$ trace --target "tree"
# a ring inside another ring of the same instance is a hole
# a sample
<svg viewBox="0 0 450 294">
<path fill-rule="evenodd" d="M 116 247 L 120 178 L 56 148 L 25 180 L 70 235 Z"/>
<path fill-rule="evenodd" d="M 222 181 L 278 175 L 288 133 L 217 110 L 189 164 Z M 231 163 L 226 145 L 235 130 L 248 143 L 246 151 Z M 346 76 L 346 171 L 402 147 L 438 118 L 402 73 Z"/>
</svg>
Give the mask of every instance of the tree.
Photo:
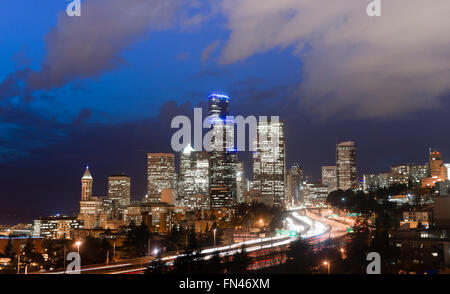
<svg viewBox="0 0 450 294">
<path fill-rule="evenodd" d="M 173 268 L 172 273 L 180 274 L 193 273 L 197 274 L 200 273 L 205 273 L 206 264 L 204 260 L 204 256 L 201 255 L 197 252 L 188 252 L 183 255 L 179 256 L 175 259 Z"/>
<path fill-rule="evenodd" d="M 30 265 L 32 266 L 27 269 L 30 270 L 36 269 L 39 268 L 42 264 L 43 266 L 44 260 L 42 254 L 38 253 L 35 248 L 34 243 L 32 238 L 28 238 L 24 247 L 23 252 L 23 258 L 21 259 L 21 263 L 27 265 L 25 266 Z"/>
<path fill-rule="evenodd" d="M 52 268 L 54 269 L 59 268 L 63 266 L 64 262 L 63 250 L 56 250 L 53 240 L 45 239 L 43 242 L 43 250 L 47 256 L 47 258 L 44 262 L 44 269 L 48 270 Z"/>
<path fill-rule="evenodd" d="M 353 229 L 353 233 L 351 237 L 351 242 L 348 248 L 348 254 L 347 261 L 351 268 L 350 271 L 354 273 L 363 273 L 363 265 L 365 264 L 370 242 L 370 232 L 367 217 L 359 217 L 356 221 Z"/>
<path fill-rule="evenodd" d="M 148 267 L 145 271 L 144 274 L 161 274 L 165 272 L 166 270 L 165 265 L 160 261 L 162 260 L 158 258 L 158 259 L 152 261 Z"/>
<path fill-rule="evenodd" d="M 15 256 L 15 252 L 13 244 L 11 238 L 9 238 L 8 243 L 5 245 L 3 254 L 1 254 L 1 257 L 10 259 L 10 263 L 5 267 L 3 267 L 1 271 L 0 269 L 0 274 L 13 274 L 17 272 L 17 259 Z"/>
<path fill-rule="evenodd" d="M 197 240 L 195 229 L 194 225 L 192 225 L 191 230 L 190 228 L 188 235 L 188 247 L 186 248 L 188 252 L 192 252 L 200 248 L 199 247 Z"/>
<path fill-rule="evenodd" d="M 10 258 L 12 260 L 14 258 L 15 254 L 14 249 L 11 238 L 10 239 L 9 237 L 8 242 L 5 246 L 3 251 L 4 253 L 0 255 L 5 258 Z"/>
<path fill-rule="evenodd" d="M 308 273 L 312 265 L 312 260 L 311 253 L 312 249 L 309 243 L 305 239 L 299 238 L 291 243 L 288 250 L 287 255 L 287 259 L 288 259 L 287 263 L 288 269 L 290 273 L 297 273 L 299 274 Z"/>
<path fill-rule="evenodd" d="M 222 259 L 220 256 L 219 251 L 215 251 L 209 260 L 206 262 L 205 267 L 205 271 L 206 273 L 215 274 L 220 274 L 224 272 L 224 264 L 222 263 Z"/>
<path fill-rule="evenodd" d="M 228 262 L 226 268 L 228 273 L 234 274 L 238 274 L 245 273 L 247 269 L 250 265 L 252 261 L 252 259 L 248 254 L 245 249 L 245 245 L 243 245 L 240 251 L 236 252 L 232 257 L 231 261 Z"/>
<path fill-rule="evenodd" d="M 142 222 L 140 226 L 136 226 L 134 222 L 131 222 L 127 229 L 127 236 L 122 246 L 121 251 L 125 257 L 132 258 L 132 257 L 143 256 L 147 254 L 148 248 L 148 241 L 150 237 L 150 233 L 147 226 Z"/>
</svg>

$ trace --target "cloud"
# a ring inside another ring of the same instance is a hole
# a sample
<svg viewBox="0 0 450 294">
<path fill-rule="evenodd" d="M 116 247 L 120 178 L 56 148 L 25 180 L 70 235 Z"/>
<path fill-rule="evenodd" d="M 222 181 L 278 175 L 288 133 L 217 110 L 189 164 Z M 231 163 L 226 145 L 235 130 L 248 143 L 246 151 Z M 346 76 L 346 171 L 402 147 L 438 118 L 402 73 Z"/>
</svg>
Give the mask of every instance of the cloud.
<svg viewBox="0 0 450 294">
<path fill-rule="evenodd" d="M 214 78 L 223 77 L 229 74 L 227 70 L 215 69 L 204 69 L 206 70 L 202 70 L 190 76 L 190 79 L 195 80 L 200 79 L 209 78 L 216 77 Z"/>
<path fill-rule="evenodd" d="M 190 56 L 189 52 L 183 52 L 181 53 L 176 55 L 176 59 L 181 61 L 185 61 L 189 59 L 190 57 Z"/>
<path fill-rule="evenodd" d="M 0 101 L 5 100 L 12 97 L 22 95 L 26 95 L 24 87 L 22 82 L 28 75 L 30 71 L 29 69 L 24 69 L 8 74 L 7 76 L 0 84 Z"/>
<path fill-rule="evenodd" d="M 175 14 L 180 6 L 179 0 L 129 0 L 125 1 L 119 0 L 87 0 L 82 2 L 82 15 L 78 17 L 68 17 L 64 11 L 60 13 L 56 26 L 45 36 L 46 54 L 40 71 L 32 72 L 28 80 L 28 84 L 32 90 L 46 90 L 62 86 L 75 79 L 96 77 L 106 71 L 111 71 L 124 62 L 120 54 L 125 49 L 129 47 L 144 34 L 151 31 L 167 28 L 171 23 Z"/>
<path fill-rule="evenodd" d="M 73 123 L 76 124 L 81 124 L 87 121 L 92 118 L 92 110 L 88 108 L 83 108 L 85 109 L 80 110 L 79 114 L 77 116 L 74 120 Z"/>
<path fill-rule="evenodd" d="M 450 35 L 448 31 L 450 24 L 450 3 L 446 0 L 436 0 L 431 3 L 419 0 L 411 0 L 407 2 L 400 0 L 382 1 L 382 15 L 378 17 L 368 17 L 366 11 L 367 1 L 354 0 L 340 1 L 324 0 L 318 1 L 298 0 L 261 1 L 257 0 L 223 0 L 222 11 L 228 20 L 227 25 L 232 33 L 221 53 L 220 62 L 224 64 L 232 63 L 275 48 L 294 48 L 293 53 L 303 60 L 303 77 L 297 93 L 302 107 L 324 118 L 338 114 L 359 118 L 390 117 L 438 107 L 442 96 L 449 92 L 450 85 Z"/>
<path fill-rule="evenodd" d="M 201 58 L 202 63 L 206 63 L 210 57 L 210 56 L 216 49 L 220 44 L 220 40 L 217 40 L 211 43 L 202 51 Z"/>
</svg>

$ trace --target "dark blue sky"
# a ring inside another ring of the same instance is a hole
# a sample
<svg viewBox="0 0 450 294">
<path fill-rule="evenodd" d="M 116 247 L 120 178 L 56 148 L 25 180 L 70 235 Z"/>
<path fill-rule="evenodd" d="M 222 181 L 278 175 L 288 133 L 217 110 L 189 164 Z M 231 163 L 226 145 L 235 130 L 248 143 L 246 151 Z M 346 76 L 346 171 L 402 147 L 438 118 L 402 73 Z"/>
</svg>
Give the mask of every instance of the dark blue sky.
<svg viewBox="0 0 450 294">
<path fill-rule="evenodd" d="M 205 1 L 114 0 L 82 1 L 82 17 L 70 18 L 65 14 L 66 0 L 33 1 L 29 0 L 4 2 L 0 11 L 0 167 L 0 223 L 12 220 L 29 220 L 40 215 L 77 212 L 80 192 L 80 179 L 86 164 L 90 164 L 94 180 L 94 195 L 106 196 L 106 176 L 124 171 L 132 177 L 132 197 L 139 200 L 146 193 L 146 152 L 170 152 L 170 120 L 177 114 L 191 114 L 194 106 L 204 106 L 210 91 L 218 90 L 231 95 L 231 110 L 233 114 L 278 115 L 286 121 L 287 163 L 299 162 L 307 174 L 319 179 L 321 165 L 335 164 L 335 143 L 342 140 L 356 140 L 358 157 L 358 174 L 388 170 L 390 165 L 409 162 L 425 163 L 429 146 L 442 151 L 446 160 L 450 160 L 450 139 L 447 132 L 449 103 L 447 75 L 441 73 L 438 79 L 434 74 L 450 69 L 449 65 L 437 62 L 424 52 L 439 52 L 438 48 L 447 48 L 448 43 L 431 44 L 419 38 L 420 55 L 402 50 L 407 39 L 384 44 L 384 53 L 376 54 L 377 42 L 364 38 L 365 46 L 355 47 L 351 40 L 361 45 L 359 32 L 350 33 L 346 29 L 342 37 L 350 44 L 324 42 L 329 32 L 321 25 L 328 22 L 328 17 L 317 23 L 298 12 L 307 7 L 319 20 L 323 16 L 307 4 L 293 1 L 282 4 L 271 2 L 272 8 L 254 7 L 252 0 L 244 0 L 233 6 L 233 0 Z M 353 6 L 348 9 L 349 19 L 380 33 L 381 37 L 403 36 L 399 30 L 387 33 L 361 16 L 354 15 Z M 390 56 L 397 54 L 409 57 L 394 67 L 387 66 Z M 361 62 L 366 47 L 376 64 Z M 251 177 L 249 155 L 242 155 L 247 164 L 246 175 Z M 420 73 L 413 64 L 429 70 Z M 340 27 L 336 26 L 332 40 L 338 35 Z M 437 26 L 448 21 L 438 17 Z M 290 26 L 298 18 L 298 26 Z M 386 21 L 392 21 L 387 12 Z"/>
</svg>

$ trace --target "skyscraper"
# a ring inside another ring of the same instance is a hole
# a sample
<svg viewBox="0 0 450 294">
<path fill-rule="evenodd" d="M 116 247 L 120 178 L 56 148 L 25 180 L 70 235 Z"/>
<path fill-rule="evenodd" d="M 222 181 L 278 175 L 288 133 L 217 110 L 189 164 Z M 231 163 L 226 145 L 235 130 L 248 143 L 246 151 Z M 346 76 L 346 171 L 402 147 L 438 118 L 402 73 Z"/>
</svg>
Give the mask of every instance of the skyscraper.
<svg viewBox="0 0 450 294">
<path fill-rule="evenodd" d="M 178 200 L 182 206 L 187 207 L 192 210 L 209 209 L 209 154 L 205 151 L 196 151 L 188 144 L 180 154 L 180 171 L 178 189 Z M 199 198 L 203 201 L 198 201 Z"/>
<path fill-rule="evenodd" d="M 284 128 L 284 122 L 280 121 L 270 121 L 261 121 L 258 123 L 256 140 L 256 150 L 253 154 L 253 174 L 254 178 L 253 183 L 253 188 L 261 193 L 263 197 L 268 196 L 272 197 L 274 205 L 279 206 L 285 206 L 285 151 Z"/>
<path fill-rule="evenodd" d="M 437 151 L 432 151 L 434 152 L 430 152 L 429 159 L 429 167 L 430 177 L 428 178 L 423 178 L 421 183 L 422 187 L 432 187 L 438 182 L 442 182 L 448 179 L 448 172 L 447 168 L 444 164 L 443 162 L 441 153 Z"/>
<path fill-rule="evenodd" d="M 326 185 L 328 188 L 328 193 L 337 189 L 337 167 L 335 166 L 322 166 L 322 184 Z"/>
<path fill-rule="evenodd" d="M 448 176 L 447 173 L 447 169 L 444 164 L 442 159 L 442 155 L 439 151 L 435 151 L 430 153 L 430 169 L 431 177 L 434 178 L 438 178 L 444 180 L 446 180 Z"/>
<path fill-rule="evenodd" d="M 103 201 L 101 198 L 92 196 L 93 181 L 93 177 L 92 177 L 88 167 L 87 167 L 84 174 L 81 179 L 81 190 L 80 213 L 79 217 L 84 223 L 84 227 L 89 229 L 100 226 L 102 217 L 100 216 L 103 212 L 103 206 L 102 208 Z"/>
<path fill-rule="evenodd" d="M 244 202 L 245 182 L 244 173 L 244 163 L 243 161 L 239 161 L 235 163 L 236 181 L 236 200 L 239 204 L 240 203 Z"/>
<path fill-rule="evenodd" d="M 115 204 L 122 207 L 129 205 L 131 201 L 130 197 L 131 185 L 131 180 L 129 176 L 123 175 L 114 175 L 108 177 L 108 198 L 114 201 Z"/>
<path fill-rule="evenodd" d="M 209 104 L 210 120 L 214 134 L 211 142 L 213 149 L 210 153 L 210 206 L 212 209 L 217 208 L 230 208 L 236 201 L 236 179 L 235 164 L 237 160 L 236 151 L 234 147 L 234 121 L 227 121 L 230 98 L 225 95 L 214 92 L 209 97 Z"/>
<path fill-rule="evenodd" d="M 356 171 L 356 150 L 355 143 L 351 141 L 348 141 L 337 144 L 336 148 L 337 184 L 338 189 L 346 190 L 351 189 L 355 185 L 357 180 Z"/>
<path fill-rule="evenodd" d="M 86 201 L 90 199 L 92 197 L 92 193 L 93 179 L 90 173 L 89 168 L 88 166 L 87 166 L 84 174 L 81 179 L 82 187 L 81 197 L 82 201 Z"/>
<path fill-rule="evenodd" d="M 170 153 L 148 153 L 148 202 L 159 202 L 161 199 L 161 193 L 163 189 L 167 188 L 171 189 L 175 189 L 175 158 L 174 154 Z"/>
<path fill-rule="evenodd" d="M 302 202 L 301 195 L 301 193 L 300 193 L 303 180 L 303 172 L 300 166 L 296 163 L 295 162 L 287 172 L 286 175 L 286 194 L 287 202 L 293 205 L 297 204 Z"/>
</svg>

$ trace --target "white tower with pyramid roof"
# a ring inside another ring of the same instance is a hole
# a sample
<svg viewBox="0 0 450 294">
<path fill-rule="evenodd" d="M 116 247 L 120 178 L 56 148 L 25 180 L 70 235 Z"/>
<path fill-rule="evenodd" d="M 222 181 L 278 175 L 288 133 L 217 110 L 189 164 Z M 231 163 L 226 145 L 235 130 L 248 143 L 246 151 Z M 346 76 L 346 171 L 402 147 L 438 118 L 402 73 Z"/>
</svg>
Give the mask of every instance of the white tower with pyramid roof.
<svg viewBox="0 0 450 294">
<path fill-rule="evenodd" d="M 82 187 L 82 191 L 81 195 L 82 201 L 88 201 L 92 197 L 92 193 L 93 179 L 90 173 L 89 168 L 87 165 L 84 175 L 81 179 Z"/>
</svg>

